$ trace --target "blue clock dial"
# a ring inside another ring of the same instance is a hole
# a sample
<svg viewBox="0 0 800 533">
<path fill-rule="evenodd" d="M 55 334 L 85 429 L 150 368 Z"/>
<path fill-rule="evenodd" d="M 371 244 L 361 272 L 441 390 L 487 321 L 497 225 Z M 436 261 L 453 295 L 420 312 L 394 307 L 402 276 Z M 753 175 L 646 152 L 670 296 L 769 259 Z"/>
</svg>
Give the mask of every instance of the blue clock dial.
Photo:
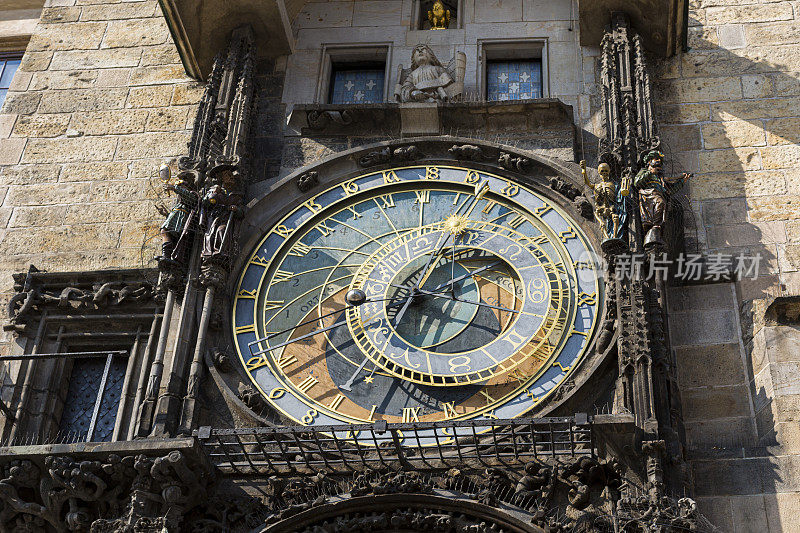
<svg viewBox="0 0 800 533">
<path fill-rule="evenodd" d="M 421 166 L 374 172 L 343 182 L 308 199 L 268 228 L 240 275 L 233 310 L 233 332 L 243 366 L 257 388 L 278 411 L 297 422 L 309 425 L 378 421 L 399 422 L 481 418 L 512 418 L 530 411 L 561 384 L 580 362 L 592 339 L 602 297 L 601 286 L 591 264 L 592 247 L 574 220 L 546 198 L 503 177 L 466 168 Z M 363 295 L 363 302 L 347 295 Z"/>
</svg>

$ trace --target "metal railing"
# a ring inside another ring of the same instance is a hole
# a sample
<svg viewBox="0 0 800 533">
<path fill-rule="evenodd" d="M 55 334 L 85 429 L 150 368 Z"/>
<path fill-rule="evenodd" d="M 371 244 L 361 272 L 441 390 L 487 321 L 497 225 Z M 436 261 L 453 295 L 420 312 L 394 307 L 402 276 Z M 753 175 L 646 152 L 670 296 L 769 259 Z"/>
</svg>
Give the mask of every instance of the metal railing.
<svg viewBox="0 0 800 533">
<path fill-rule="evenodd" d="M 202 427 L 194 432 L 212 462 L 224 473 L 267 475 L 308 471 L 346 472 L 404 468 L 424 468 L 443 469 L 459 466 L 496 466 L 520 464 L 531 460 L 596 455 L 591 420 L 586 414 L 573 417 L 532 418 L 387 424 L 381 421 L 371 424 L 354 425 L 270 427 L 223 429 Z"/>
</svg>

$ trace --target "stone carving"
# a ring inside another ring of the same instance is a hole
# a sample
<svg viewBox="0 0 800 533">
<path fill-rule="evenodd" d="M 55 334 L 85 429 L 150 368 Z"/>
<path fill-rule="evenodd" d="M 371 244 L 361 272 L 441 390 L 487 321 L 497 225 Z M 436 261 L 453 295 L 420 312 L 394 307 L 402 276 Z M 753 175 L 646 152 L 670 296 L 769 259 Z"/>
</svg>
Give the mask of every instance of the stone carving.
<svg viewBox="0 0 800 533">
<path fill-rule="evenodd" d="M 663 175 L 663 162 L 664 156 L 659 150 L 651 150 L 642 157 L 646 166 L 637 173 L 633 181 L 633 186 L 638 191 L 639 207 L 645 249 L 665 247 L 663 237 L 667 207 L 670 197 L 693 175 L 685 173 L 678 177 L 667 177 Z"/>
<path fill-rule="evenodd" d="M 209 472 L 197 464 L 190 464 L 185 455 L 178 451 L 173 451 L 165 456 L 159 457 L 109 455 L 106 460 L 76 460 L 68 456 L 50 456 L 45 458 L 43 470 L 27 459 L 10 461 L 3 466 L 0 484 L 0 530 L 7 531 L 133 531 L 146 531 L 177 530 L 185 513 L 205 500 L 206 488 L 212 479 Z"/>
<path fill-rule="evenodd" d="M 370 152 L 366 155 L 359 158 L 358 163 L 361 167 L 366 167 L 393 162 L 412 161 L 421 158 L 422 154 L 418 148 L 414 145 L 409 145 L 393 149 L 389 147 L 384 148 L 376 151 Z"/>
<path fill-rule="evenodd" d="M 501 151 L 498 161 L 498 165 L 507 170 L 521 172 L 527 172 L 531 164 L 531 160 L 521 156 L 514 156 L 511 154 Z"/>
<path fill-rule="evenodd" d="M 155 291 L 151 284 L 144 282 L 133 283 L 129 282 L 116 282 L 95 283 L 89 288 L 84 288 L 69 286 L 61 288 L 51 288 L 43 289 L 38 284 L 34 284 L 27 289 L 12 296 L 8 303 L 7 312 L 12 325 L 20 324 L 26 321 L 32 314 L 39 313 L 46 307 L 55 307 L 65 309 L 99 309 L 150 300 L 154 297 Z"/>
<path fill-rule="evenodd" d="M 615 253 L 625 249 L 626 245 L 623 240 L 627 219 L 627 213 L 626 198 L 630 193 L 629 183 L 625 180 L 619 185 L 611 178 L 611 166 L 604 162 L 597 167 L 602 180 L 594 185 L 587 175 L 585 160 L 580 162 L 583 179 L 585 183 L 593 192 L 595 202 L 594 213 L 595 219 L 600 227 L 604 239 L 600 246 L 608 253 Z"/>
<path fill-rule="evenodd" d="M 400 64 L 398 75 L 399 82 L 395 89 L 395 98 L 400 102 L 445 102 L 450 101 L 462 93 L 466 68 L 466 55 L 459 51 L 447 67 L 442 65 L 428 45 L 419 44 L 412 51 L 412 63 L 410 69 L 406 69 Z"/>
<path fill-rule="evenodd" d="M 452 156 L 459 160 L 472 161 L 482 161 L 488 158 L 480 147 L 473 145 L 466 144 L 464 145 L 453 145 L 448 151 Z"/>
<path fill-rule="evenodd" d="M 231 258 L 231 251 L 234 238 L 234 222 L 243 215 L 242 203 L 243 195 L 239 192 L 237 180 L 231 172 L 224 172 L 220 181 L 207 189 L 203 198 L 200 215 L 200 226 L 204 229 L 203 244 L 201 254 L 201 280 L 204 284 L 219 286 L 223 282 L 225 273 Z"/>
<path fill-rule="evenodd" d="M 342 125 L 349 125 L 353 123 L 354 118 L 350 110 L 344 110 L 340 111 L 332 110 L 326 110 L 322 111 L 318 110 L 312 110 L 307 113 L 306 117 L 309 127 L 314 130 L 320 130 L 325 128 L 330 123 Z"/>
<path fill-rule="evenodd" d="M 318 173 L 315 171 L 311 171 L 303 174 L 298 177 L 296 182 L 298 189 L 302 192 L 307 192 L 311 189 L 318 184 Z"/>
</svg>

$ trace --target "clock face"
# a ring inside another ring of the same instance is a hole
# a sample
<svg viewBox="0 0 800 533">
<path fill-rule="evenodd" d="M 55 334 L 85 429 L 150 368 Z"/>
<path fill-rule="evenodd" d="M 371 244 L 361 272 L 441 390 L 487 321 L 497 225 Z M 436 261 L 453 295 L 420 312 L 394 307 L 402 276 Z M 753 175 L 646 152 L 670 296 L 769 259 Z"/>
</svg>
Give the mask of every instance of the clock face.
<svg viewBox="0 0 800 533">
<path fill-rule="evenodd" d="M 513 418 L 530 411 L 563 382 L 582 357 L 593 335 L 602 296 L 587 238 L 569 216 L 543 197 L 506 178 L 466 168 L 418 166 L 369 173 L 337 185 L 309 199 L 268 229 L 240 275 L 232 314 L 234 335 L 241 362 L 254 384 L 275 408 L 300 424 L 315 425 L 350 423 L 435 421 L 448 419 Z"/>
</svg>

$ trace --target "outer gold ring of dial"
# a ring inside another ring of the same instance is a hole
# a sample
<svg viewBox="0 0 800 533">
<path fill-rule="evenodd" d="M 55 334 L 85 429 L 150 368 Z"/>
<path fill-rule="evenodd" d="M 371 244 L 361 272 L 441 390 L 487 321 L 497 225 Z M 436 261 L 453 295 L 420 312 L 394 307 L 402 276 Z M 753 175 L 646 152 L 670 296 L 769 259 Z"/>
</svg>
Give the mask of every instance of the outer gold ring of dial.
<svg viewBox="0 0 800 533">
<path fill-rule="evenodd" d="M 563 287 L 558 291 L 568 305 L 567 311 L 554 321 L 551 333 L 539 346 L 549 345 L 547 350 L 551 355 L 535 369 L 510 368 L 505 370 L 505 385 L 498 388 L 499 394 L 490 401 L 461 410 L 444 409 L 439 418 L 433 414 L 426 419 L 515 417 L 533 409 L 567 377 L 581 358 L 592 336 L 601 299 L 600 287 L 584 254 L 592 249 L 574 222 L 555 206 L 534 193 L 501 177 L 456 167 L 409 167 L 368 174 L 339 184 L 313 197 L 292 211 L 268 231 L 242 272 L 234 306 L 233 325 L 237 351 L 255 386 L 276 409 L 299 422 L 307 425 L 332 424 L 340 421 L 359 422 L 376 420 L 405 421 L 399 416 L 374 414 L 367 405 L 361 414 L 343 412 L 335 406 L 339 396 L 323 397 L 304 386 L 309 375 L 289 372 L 278 354 L 255 358 L 249 352 L 249 344 L 277 328 L 266 324 L 279 301 L 274 289 L 286 282 L 286 273 L 280 270 L 283 259 L 292 254 L 309 253 L 301 238 L 308 231 L 365 198 L 374 199 L 404 191 L 444 188 L 465 195 L 479 179 L 489 179 L 492 190 L 491 199 L 479 207 L 496 219 L 497 205 L 512 213 L 501 222 L 530 236 L 548 249 Z M 578 280 L 576 268 L 590 274 Z M 496 374 L 489 382 L 497 383 L 499 378 Z M 525 221 L 519 222 L 516 214 L 521 214 Z"/>
</svg>

